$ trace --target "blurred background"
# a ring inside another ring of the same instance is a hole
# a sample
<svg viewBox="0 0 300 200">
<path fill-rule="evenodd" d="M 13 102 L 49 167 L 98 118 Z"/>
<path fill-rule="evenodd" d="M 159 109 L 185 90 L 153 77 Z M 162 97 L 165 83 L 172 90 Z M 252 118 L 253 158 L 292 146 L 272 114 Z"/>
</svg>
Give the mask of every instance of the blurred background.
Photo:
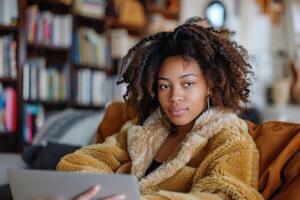
<svg viewBox="0 0 300 200">
<path fill-rule="evenodd" d="M 113 101 L 122 101 L 125 85 L 116 86 L 121 59 L 134 44 L 145 36 L 161 31 L 171 30 L 191 16 L 199 16 L 207 19 L 206 24 L 217 28 L 227 28 L 232 32 L 225 37 L 243 46 L 248 50 L 255 75 L 252 88 L 250 109 L 241 116 L 256 123 L 272 120 L 300 123 L 300 0 L 294 0 L 0 0 L 0 151 L 20 151 L 26 144 L 41 143 L 41 138 L 52 138 L 59 137 L 61 142 L 83 145 L 88 143 L 92 140 L 98 125 L 102 118 L 105 105 Z"/>
</svg>

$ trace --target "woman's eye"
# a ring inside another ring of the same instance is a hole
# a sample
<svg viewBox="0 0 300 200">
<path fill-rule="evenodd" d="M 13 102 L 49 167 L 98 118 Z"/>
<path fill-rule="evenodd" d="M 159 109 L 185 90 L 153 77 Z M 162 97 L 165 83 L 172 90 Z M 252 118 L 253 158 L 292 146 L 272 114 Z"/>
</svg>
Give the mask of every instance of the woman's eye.
<svg viewBox="0 0 300 200">
<path fill-rule="evenodd" d="M 194 85 L 196 83 L 190 82 L 186 82 L 185 84 L 184 82 L 184 87 L 190 87 Z"/>
<path fill-rule="evenodd" d="M 162 90 L 164 90 L 168 88 L 170 86 L 163 84 L 158 86 L 160 87 L 159 88 Z"/>
</svg>

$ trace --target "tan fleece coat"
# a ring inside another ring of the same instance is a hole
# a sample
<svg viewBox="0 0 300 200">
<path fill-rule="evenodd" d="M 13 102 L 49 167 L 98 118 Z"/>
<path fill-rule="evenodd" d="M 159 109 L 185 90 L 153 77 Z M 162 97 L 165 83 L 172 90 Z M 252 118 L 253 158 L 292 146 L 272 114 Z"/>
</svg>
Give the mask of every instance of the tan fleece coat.
<svg viewBox="0 0 300 200">
<path fill-rule="evenodd" d="M 146 176 L 144 174 L 169 133 L 168 126 L 164 119 L 161 119 L 157 111 L 152 114 L 146 121 L 143 126 L 136 125 L 134 121 L 127 122 L 122 128 L 119 133 L 107 138 L 104 143 L 88 146 L 77 151 L 62 158 L 57 167 L 58 170 L 67 171 L 108 173 L 123 173 L 132 174 L 138 177 L 140 184 L 141 198 L 149 200 L 194 200 L 245 199 L 250 200 L 263 199 L 257 190 L 257 185 L 259 161 L 259 155 L 255 144 L 248 132 L 246 123 L 234 114 L 215 109 L 211 109 L 204 113 L 197 119 L 193 128 L 186 136 L 182 143 L 175 148 L 173 153 L 168 160 L 152 172 Z"/>
</svg>

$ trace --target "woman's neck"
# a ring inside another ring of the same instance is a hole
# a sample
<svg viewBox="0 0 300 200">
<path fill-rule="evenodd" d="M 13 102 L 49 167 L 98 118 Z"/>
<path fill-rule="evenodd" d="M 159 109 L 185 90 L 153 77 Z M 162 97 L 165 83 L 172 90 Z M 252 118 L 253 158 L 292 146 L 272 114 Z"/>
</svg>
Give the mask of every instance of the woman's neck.
<svg viewBox="0 0 300 200">
<path fill-rule="evenodd" d="M 193 121 L 186 125 L 180 126 L 176 126 L 176 130 L 175 135 L 181 137 L 179 136 L 184 136 L 189 132 L 191 132 L 189 131 L 193 128 L 195 121 L 194 119 Z"/>
</svg>

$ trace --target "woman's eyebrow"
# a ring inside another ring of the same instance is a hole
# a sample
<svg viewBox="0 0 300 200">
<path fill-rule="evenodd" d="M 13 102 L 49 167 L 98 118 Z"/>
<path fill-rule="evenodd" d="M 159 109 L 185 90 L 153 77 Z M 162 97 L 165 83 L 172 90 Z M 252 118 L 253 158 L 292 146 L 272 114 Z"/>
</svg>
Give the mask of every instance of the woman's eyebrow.
<svg viewBox="0 0 300 200">
<path fill-rule="evenodd" d="M 158 77 L 159 80 L 164 80 L 168 81 L 169 79 L 165 77 Z"/>
<path fill-rule="evenodd" d="M 184 78 L 189 76 L 193 76 L 197 77 L 197 75 L 192 73 L 188 74 L 186 74 L 179 77 L 180 78 Z"/>
<path fill-rule="evenodd" d="M 193 76 L 197 77 L 197 75 L 192 73 L 188 74 L 185 74 L 178 77 L 181 79 L 189 76 Z M 164 77 L 158 77 L 158 79 L 162 80 L 166 80 L 167 81 L 171 79 Z"/>
</svg>

